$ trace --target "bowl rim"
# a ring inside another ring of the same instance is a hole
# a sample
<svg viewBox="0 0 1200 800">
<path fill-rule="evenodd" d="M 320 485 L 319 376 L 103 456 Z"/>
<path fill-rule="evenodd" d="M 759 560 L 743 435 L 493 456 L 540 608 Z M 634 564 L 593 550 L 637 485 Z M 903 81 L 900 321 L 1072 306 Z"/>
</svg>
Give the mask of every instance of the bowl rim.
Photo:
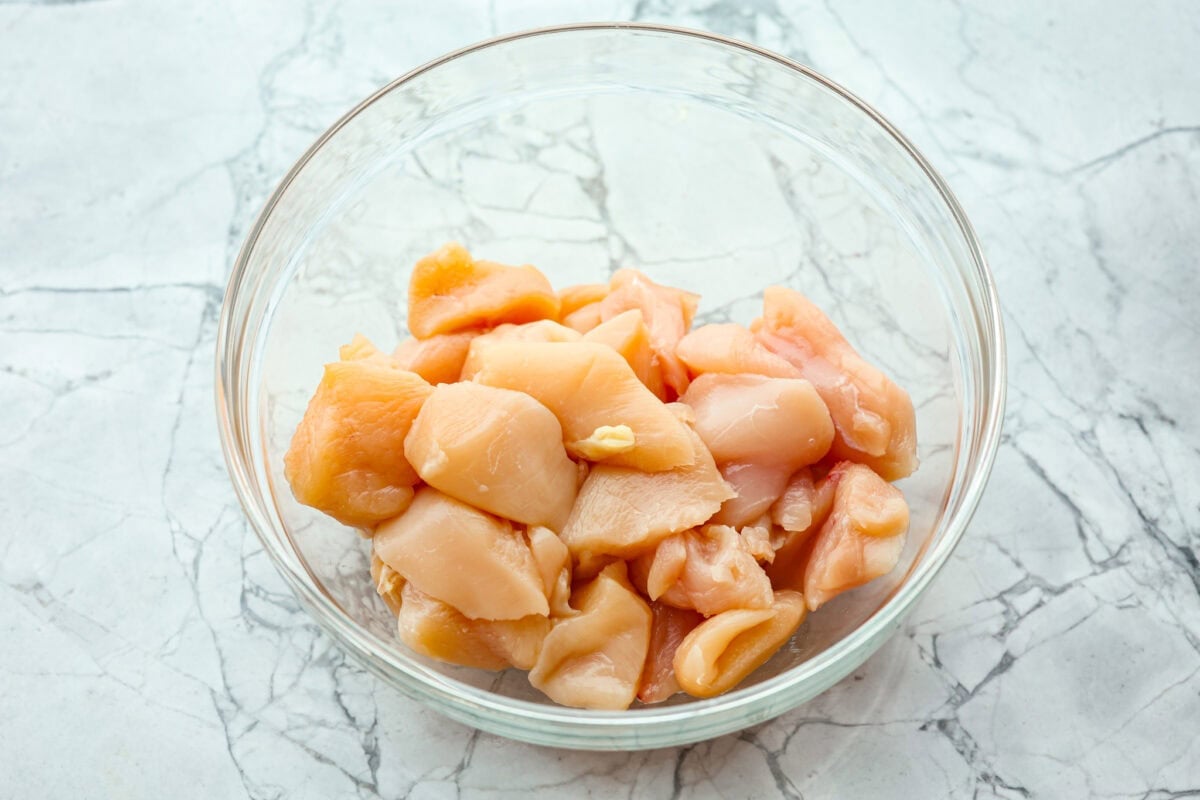
<svg viewBox="0 0 1200 800">
<path fill-rule="evenodd" d="M 624 749 L 682 744 L 726 733 L 772 717 L 798 705 L 844 677 L 875 650 L 908 613 L 959 543 L 981 499 L 998 450 L 1006 400 L 1006 346 L 997 288 L 974 229 L 953 192 L 920 151 L 871 105 L 817 71 L 773 51 L 724 35 L 668 24 L 616 21 L 550 25 L 492 37 L 445 54 L 412 69 L 372 93 L 339 118 L 297 159 L 265 202 L 239 250 L 223 298 L 217 333 L 214 385 L 218 426 L 224 460 L 243 511 L 277 571 L 322 628 L 373 672 L 411 698 L 421 700 L 461 722 L 534 743 L 592 749 Z M 876 611 L 849 634 L 815 656 L 766 681 L 712 698 L 671 706 L 653 706 L 630 711 L 584 710 L 511 698 L 463 683 L 378 646 L 376 637 L 349 619 L 297 557 L 298 566 L 277 549 L 273 526 L 257 506 L 250 490 L 250 476 L 242 463 L 248 455 L 235 424 L 241 414 L 232 376 L 242 357 L 239 336 L 231 332 L 231 313 L 250 266 L 250 258 L 269 219 L 293 182 L 320 150 L 358 115 L 388 93 L 431 70 L 473 53 L 529 38 L 584 31 L 624 31 L 694 38 L 751 53 L 798 73 L 844 99 L 891 137 L 926 176 L 950 213 L 969 252 L 980 297 L 974 308 L 983 363 L 980 367 L 988 392 L 980 400 L 982 418 L 970 444 L 976 455 L 976 468 L 966 474 L 958 511 L 946 520 L 943 537 L 912 568 L 908 577 Z M 802 692 L 817 676 L 831 677 L 813 693 Z M 497 726 L 498 715 L 521 723 Z M 708 730 L 696 723 L 711 718 Z"/>
</svg>

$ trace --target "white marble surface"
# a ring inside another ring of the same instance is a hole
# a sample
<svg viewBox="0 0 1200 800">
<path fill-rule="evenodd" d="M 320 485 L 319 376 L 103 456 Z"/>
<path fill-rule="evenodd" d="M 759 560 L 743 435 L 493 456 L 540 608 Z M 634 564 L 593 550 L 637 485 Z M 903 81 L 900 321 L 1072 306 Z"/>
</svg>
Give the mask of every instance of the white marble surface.
<svg viewBox="0 0 1200 800">
<path fill-rule="evenodd" d="M 1200 382 L 1200 269 L 1200 68 L 1200 9 L 1177 2 L 964 3 L 632 2 L 349 3 L 0 0 L 0 594 L 0 797 L 559 797 L 570 796 L 1140 798 L 1200 797 L 1200 438 L 1194 394 Z M 347 659 L 297 607 L 249 532 L 221 465 L 212 410 L 214 328 L 226 274 L 246 227 L 268 191 L 309 142 L 353 102 L 420 61 L 493 34 L 553 22 L 600 18 L 660 20 L 746 38 L 809 63 L 872 101 L 920 146 L 956 189 L 983 238 L 1006 307 L 1011 371 L 1007 428 L 989 492 L 956 556 L 902 632 L 854 675 L 812 703 L 759 728 L 691 747 L 629 755 L 543 750 L 476 733 L 405 701 Z"/>
</svg>

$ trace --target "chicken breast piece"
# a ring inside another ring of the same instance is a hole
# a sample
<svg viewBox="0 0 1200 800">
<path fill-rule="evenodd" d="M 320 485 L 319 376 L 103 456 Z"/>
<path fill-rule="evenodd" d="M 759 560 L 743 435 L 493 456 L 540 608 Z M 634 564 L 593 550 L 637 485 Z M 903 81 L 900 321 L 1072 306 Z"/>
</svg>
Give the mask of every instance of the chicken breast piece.
<svg viewBox="0 0 1200 800">
<path fill-rule="evenodd" d="M 722 477 L 735 493 L 735 497 L 725 501 L 718 513 L 711 519 L 711 523 L 739 528 L 752 523 L 768 511 L 784 491 L 788 481 L 788 469 L 768 464 L 752 463 L 732 463 L 719 467 Z"/>
<path fill-rule="evenodd" d="M 518 669 L 529 670 L 536 664 L 542 646 L 553 625 L 552 620 L 546 616 L 530 615 L 516 620 L 473 620 L 472 625 L 478 630 L 481 637 L 493 650 L 510 664 Z"/>
<path fill-rule="evenodd" d="M 689 330 L 699 302 L 699 296 L 679 289 L 658 285 L 636 269 L 621 269 L 616 272 L 610 282 L 610 292 L 600 304 L 601 320 L 607 321 L 630 309 L 639 309 L 649 330 L 651 346 L 658 359 L 664 382 L 673 396 L 679 396 L 687 389 L 689 378 L 686 367 L 676 354 L 676 346 Z"/>
<path fill-rule="evenodd" d="M 601 324 L 601 302 L 594 302 L 583 306 L 568 314 L 562 316 L 561 321 L 563 325 L 584 334 Z"/>
<path fill-rule="evenodd" d="M 634 432 L 634 448 L 609 456 L 603 463 L 651 471 L 668 470 L 692 463 L 694 456 L 686 428 L 670 410 L 641 383 L 626 362 L 608 346 L 587 342 L 561 343 L 499 342 L 483 350 L 482 366 L 473 379 L 478 383 L 524 392 L 550 409 L 560 421 L 568 451 L 572 442 L 588 439 L 599 427 L 626 425 Z"/>
<path fill-rule="evenodd" d="M 657 602 L 651 604 L 652 616 L 650 643 L 637 694 L 638 700 L 645 704 L 659 703 L 682 691 L 676 679 L 674 669 L 674 657 L 678 646 L 691 631 L 703 621 L 703 617 L 694 611 L 679 609 Z"/>
<path fill-rule="evenodd" d="M 682 338 L 676 348 L 676 354 L 694 375 L 708 373 L 735 374 L 756 374 L 770 377 L 789 378 L 801 378 L 799 370 L 769 350 L 746 328 L 736 323 L 704 325 L 692 331 Z"/>
<path fill-rule="evenodd" d="M 574 616 L 575 612 L 569 605 L 572 575 L 570 554 L 566 546 L 552 530 L 539 526 L 531 526 L 527 532 L 528 543 L 546 592 L 552 617 Z"/>
<path fill-rule="evenodd" d="M 767 608 L 771 605 L 772 589 L 769 580 L 747 543 L 736 530 L 727 526 L 707 526 L 699 531 L 689 531 L 675 535 L 662 542 L 652 554 L 643 555 L 632 562 L 634 584 L 644 586 L 648 597 L 678 608 L 693 609 L 708 617 L 731 609 Z"/>
<path fill-rule="evenodd" d="M 384 563 L 377 553 L 372 549 L 369 568 L 373 584 L 377 593 L 383 600 L 393 614 L 398 614 L 401 603 L 401 593 L 405 583 L 402 577 Z"/>
<path fill-rule="evenodd" d="M 490 645 L 473 626 L 472 622 L 453 607 L 419 590 L 412 583 L 406 583 L 402 591 L 397 624 L 399 638 L 414 651 L 439 661 L 491 670 L 499 670 L 508 667 L 507 660 L 493 651 Z"/>
<path fill-rule="evenodd" d="M 640 381 L 661 400 L 667 400 L 666 390 L 658 357 L 652 348 L 649 330 L 646 326 L 640 309 L 632 309 L 615 316 L 591 329 L 583 337 L 584 341 L 607 345 L 624 358 Z"/>
<path fill-rule="evenodd" d="M 689 441 L 691 457 L 689 464 L 672 470 L 652 473 L 630 468 L 598 464 L 591 469 L 562 532 L 562 537 L 577 562 L 586 562 L 600 556 L 631 557 L 646 551 L 671 534 L 700 525 L 710 518 L 732 494 L 700 439 L 690 428 L 683 426 Z"/>
<path fill-rule="evenodd" d="M 865 464 L 889 481 L 909 476 L 917 467 L 915 412 L 909 395 L 879 370 L 861 357 L 820 309 L 798 292 L 782 287 L 770 287 L 764 293 L 764 316 L 751 325 L 755 336 L 769 349 L 796 367 L 804 378 L 811 382 L 828 407 L 837 431 L 831 451 L 835 457 Z"/>
<path fill-rule="evenodd" d="M 783 491 L 775 503 L 770 508 L 771 522 L 786 532 L 798 532 L 807 530 L 813 523 L 816 494 L 816 482 L 811 468 L 806 467 L 799 470 L 790 477 Z"/>
<path fill-rule="evenodd" d="M 431 384 L 452 383 L 460 380 L 462 369 L 470 347 L 471 341 L 478 335 L 478 331 L 464 331 L 458 333 L 438 334 L 426 339 L 418 339 L 411 337 L 405 340 L 396 348 L 394 356 L 401 368 L 412 371 L 420 375 Z"/>
<path fill-rule="evenodd" d="M 490 327 L 503 323 L 522 323 L 542 319 L 558 319 L 559 299 L 545 276 L 531 265 L 511 266 L 473 259 L 468 251 L 458 243 L 451 243 L 418 261 L 410 277 L 408 296 L 408 327 L 415 337 L 425 339 L 434 335 L 473 328 Z"/>
<path fill-rule="evenodd" d="M 790 482 L 784 494 L 772 509 L 772 519 L 778 519 L 773 530 L 774 559 L 765 569 L 775 590 L 804 591 L 804 574 L 815 543 L 815 536 L 830 514 L 837 484 L 844 472 L 836 469 L 814 483 L 811 470 L 806 469 L 797 473 Z"/>
<path fill-rule="evenodd" d="M 409 584 L 405 584 L 398 619 L 398 630 L 401 640 L 415 651 L 435 659 L 460 665 L 493 670 L 503 669 L 511 665 L 528 670 L 535 664 L 543 641 L 552 627 L 548 617 L 533 615 L 514 620 L 471 620 L 449 605 L 422 592 Z"/>
<path fill-rule="evenodd" d="M 771 542 L 771 524 L 769 518 L 764 515 L 752 524 L 738 528 L 738 532 L 742 539 L 744 548 L 759 562 L 769 564 L 773 562 L 775 557 L 775 550 Z"/>
<path fill-rule="evenodd" d="M 585 306 L 599 303 L 609 294 L 609 283 L 597 283 L 595 284 L 583 284 L 568 286 L 558 292 L 560 303 L 560 321 L 567 316 Z"/>
<path fill-rule="evenodd" d="M 548 616 L 549 607 L 542 578 L 526 540 L 508 521 L 489 515 L 427 486 L 420 488 L 407 512 L 377 527 L 374 543 L 375 551 L 386 564 L 423 592 L 454 607 L 469 619 L 517 619 L 530 615 Z"/>
<path fill-rule="evenodd" d="M 468 352 L 460 371 L 461 380 L 471 380 L 479 370 L 483 362 L 483 352 L 487 347 L 499 342 L 566 342 L 581 341 L 582 334 L 552 320 L 541 320 L 519 325 L 509 324 L 500 325 L 488 332 L 481 334 L 470 343 Z"/>
<path fill-rule="evenodd" d="M 339 360 L 345 361 L 371 360 L 384 365 L 406 369 L 410 368 L 401 364 L 394 358 L 384 353 L 365 336 L 360 333 L 356 333 L 352 340 L 348 343 L 339 347 Z"/>
<path fill-rule="evenodd" d="M 811 384 L 804 380 L 775 378 L 753 375 L 705 374 L 696 379 L 681 400 L 695 412 L 697 431 L 719 464 L 746 463 L 777 467 L 787 475 L 822 458 L 828 451 L 834 436 L 834 427 L 827 408 Z"/>
<path fill-rule="evenodd" d="M 403 511 L 411 501 L 417 475 L 404 455 L 403 443 L 412 423 L 433 388 L 417 374 L 399 369 L 389 357 L 381 355 L 327 364 L 322 379 L 301 420 L 284 457 L 284 474 L 297 500 L 319 510 L 350 526 L 368 528 Z"/>
<path fill-rule="evenodd" d="M 713 697 L 735 687 L 766 661 L 792 636 L 805 619 L 807 612 L 803 598 L 798 592 L 777 592 L 769 608 L 758 610 L 735 609 L 714 616 L 704 621 L 687 635 L 676 650 L 674 664 L 676 677 L 683 690 L 696 697 Z"/>
<path fill-rule="evenodd" d="M 510 520 L 562 530 L 575 501 L 577 468 L 568 456 L 562 442 L 562 429 L 553 413 L 525 393 L 473 383 L 441 384 L 432 391 L 414 422 L 404 444 L 404 453 L 423 481 L 451 497 Z"/>
<path fill-rule="evenodd" d="M 814 611 L 840 593 L 860 586 L 891 571 L 898 562 L 904 546 L 909 520 L 909 509 L 900 490 L 885 481 L 864 465 L 842 461 L 831 473 L 837 486 L 829 515 L 814 538 L 812 549 L 804 570 L 804 593 L 809 609 Z"/>
<path fill-rule="evenodd" d="M 557 620 L 544 641 L 536 663 L 529 674 L 530 683 L 557 703 L 573 707 L 616 710 L 628 708 L 635 698 L 649 646 L 652 615 L 649 607 L 629 583 L 624 562 L 615 562 L 607 567 L 594 579 L 573 594 L 571 603 L 579 612 L 576 616 Z"/>
</svg>

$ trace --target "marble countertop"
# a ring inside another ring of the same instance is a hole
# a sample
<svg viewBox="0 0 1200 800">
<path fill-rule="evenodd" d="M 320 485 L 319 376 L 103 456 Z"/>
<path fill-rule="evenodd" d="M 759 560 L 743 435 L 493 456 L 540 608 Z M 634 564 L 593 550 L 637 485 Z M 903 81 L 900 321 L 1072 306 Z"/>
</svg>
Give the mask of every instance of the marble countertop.
<svg viewBox="0 0 1200 800">
<path fill-rule="evenodd" d="M 1200 385 L 1200 224 L 1200 8 L 1186 3 L 832 3 L 641 0 L 402 3 L 0 0 L 0 485 L 0 796 L 161 798 L 538 797 L 1200 798 L 1200 433 L 1194 390 Z M 609 18 L 663 21 L 745 38 L 814 66 L 872 102 L 917 143 L 957 192 L 983 239 L 1005 306 L 1011 373 L 1007 427 L 988 493 L 952 561 L 900 633 L 853 675 L 810 704 L 747 732 L 675 750 L 600 755 L 540 749 L 468 730 L 402 698 L 349 660 L 298 607 L 263 555 L 236 502 L 219 454 L 212 403 L 214 332 L 226 275 L 247 227 L 270 189 L 307 145 L 354 102 L 421 61 L 494 34 L 556 22 Z"/>
</svg>

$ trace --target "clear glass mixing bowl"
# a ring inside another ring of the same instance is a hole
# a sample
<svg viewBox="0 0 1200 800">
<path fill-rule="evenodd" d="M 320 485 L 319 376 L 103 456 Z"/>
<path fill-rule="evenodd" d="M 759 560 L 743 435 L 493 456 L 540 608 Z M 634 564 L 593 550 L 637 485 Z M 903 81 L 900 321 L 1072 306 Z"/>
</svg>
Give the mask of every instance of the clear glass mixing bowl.
<svg viewBox="0 0 1200 800">
<path fill-rule="evenodd" d="M 998 441 L 1004 398 L 1003 336 L 995 289 L 969 223 L 945 184 L 910 144 L 870 107 L 820 75 L 767 51 L 709 34 L 647 25 L 593 24 L 534 31 L 493 40 L 441 58 L 397 80 L 349 112 L 306 153 L 266 204 L 239 255 L 224 302 L 218 340 L 217 401 L 224 451 L 233 482 L 262 545 L 304 605 L 340 644 L 399 691 L 469 725 L 518 739 L 559 746 L 596 749 L 651 748 L 700 740 L 767 720 L 811 698 L 848 674 L 880 646 L 930 584 L 962 535 L 984 487 Z M 326 363 L 357 330 L 387 349 L 405 335 L 406 285 L 414 260 L 449 240 L 461 241 L 482 258 L 538 265 L 557 286 L 600 280 L 627 264 L 703 295 L 699 321 L 749 321 L 759 312 L 761 288 L 776 283 L 800 288 L 822 306 L 861 351 L 911 392 L 917 409 L 921 469 L 901 484 L 913 510 L 909 544 L 894 574 L 844 596 L 810 617 L 793 641 L 735 691 L 706 701 L 680 696 L 663 705 L 607 713 L 558 707 L 533 690 L 519 671 L 497 674 L 439 664 L 409 652 L 395 637 L 393 618 L 371 588 L 367 541 L 295 501 L 282 477 L 282 454 Z"/>
</svg>

